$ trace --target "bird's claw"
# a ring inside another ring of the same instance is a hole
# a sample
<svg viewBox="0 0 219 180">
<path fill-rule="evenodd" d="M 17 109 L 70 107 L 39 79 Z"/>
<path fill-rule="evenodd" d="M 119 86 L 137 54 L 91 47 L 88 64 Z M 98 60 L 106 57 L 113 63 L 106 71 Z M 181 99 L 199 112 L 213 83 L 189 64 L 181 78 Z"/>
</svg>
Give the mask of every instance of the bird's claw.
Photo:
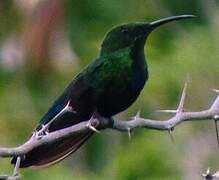
<svg viewBox="0 0 219 180">
<path fill-rule="evenodd" d="M 89 120 L 87 125 L 86 125 L 88 129 L 89 129 L 97 133 L 100 133 L 100 131 L 98 130 L 92 125 L 91 120 Z"/>
</svg>

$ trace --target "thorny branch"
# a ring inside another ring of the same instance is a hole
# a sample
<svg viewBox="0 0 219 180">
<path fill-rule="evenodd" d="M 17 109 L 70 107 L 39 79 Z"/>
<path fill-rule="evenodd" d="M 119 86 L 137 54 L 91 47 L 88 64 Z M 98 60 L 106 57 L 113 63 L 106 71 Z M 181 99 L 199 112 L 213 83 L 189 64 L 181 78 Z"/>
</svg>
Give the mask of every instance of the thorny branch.
<svg viewBox="0 0 219 180">
<path fill-rule="evenodd" d="M 0 157 L 21 157 L 35 148 L 44 144 L 48 144 L 54 142 L 81 132 L 88 131 L 92 130 L 99 133 L 99 130 L 107 129 L 108 128 L 124 132 L 128 132 L 130 135 L 130 132 L 137 128 L 144 128 L 157 130 L 168 131 L 170 132 L 174 130 L 174 127 L 185 121 L 213 120 L 216 122 L 219 120 L 219 90 L 214 90 L 217 94 L 217 96 L 212 104 L 208 109 L 196 112 L 185 112 L 184 107 L 186 96 L 187 83 L 186 83 L 183 90 L 179 104 L 177 110 L 163 110 L 160 112 L 166 112 L 175 114 L 172 118 L 165 120 L 158 120 L 141 118 L 139 113 L 129 121 L 124 121 L 114 120 L 110 118 L 106 118 L 102 117 L 96 112 L 89 121 L 84 121 L 80 123 L 73 126 L 52 132 L 48 132 L 44 133 L 40 132 L 42 134 L 33 133 L 32 137 L 25 143 L 17 147 L 11 148 L 6 148 L 0 147 Z M 72 107 L 64 107 L 68 109 Z M 48 127 L 43 129 L 47 130 Z M 67 106 L 70 104 L 68 102 Z"/>
<path fill-rule="evenodd" d="M 218 90 L 214 90 L 218 95 L 210 107 L 211 108 L 202 111 L 194 112 L 185 112 L 184 109 L 184 105 L 186 97 L 186 93 L 187 85 L 186 83 L 181 97 L 177 110 L 160 110 L 160 112 L 162 112 L 175 113 L 175 114 L 172 118 L 165 120 L 157 120 L 141 118 L 138 113 L 132 120 L 128 121 L 118 121 L 114 120 L 114 126 L 111 128 L 121 131 L 128 131 L 132 130 L 136 128 L 145 128 L 159 130 L 173 131 L 175 126 L 185 121 L 189 121 L 208 120 L 215 120 L 215 121 L 219 120 L 219 92 Z"/>
</svg>

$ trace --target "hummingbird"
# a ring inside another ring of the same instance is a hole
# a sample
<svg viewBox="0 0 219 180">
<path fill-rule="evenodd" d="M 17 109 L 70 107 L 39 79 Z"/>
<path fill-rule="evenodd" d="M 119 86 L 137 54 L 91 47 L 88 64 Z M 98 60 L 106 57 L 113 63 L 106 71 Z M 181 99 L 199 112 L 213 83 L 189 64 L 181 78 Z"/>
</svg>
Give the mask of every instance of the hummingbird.
<svg viewBox="0 0 219 180">
<path fill-rule="evenodd" d="M 96 59 L 85 67 L 73 80 L 56 100 L 48 111 L 42 118 L 34 131 L 38 132 L 46 126 L 48 126 L 46 134 L 48 133 L 69 127 L 77 124 L 83 121 L 87 121 L 92 118 L 93 114 L 96 112 L 102 117 L 111 118 L 115 115 L 125 110 L 135 102 L 149 77 L 148 68 L 144 52 L 144 48 L 148 35 L 159 26 L 174 21 L 192 18 L 195 16 L 191 15 L 179 15 L 163 18 L 150 23 L 140 22 L 136 22 L 120 25 L 113 28 L 106 34 L 101 45 L 100 52 Z M 31 167 L 39 168 L 42 167 L 47 167 L 62 160 L 76 151 L 96 132 L 92 128 L 87 131 L 75 134 L 70 137 L 61 140 L 37 147 L 32 150 L 23 156 L 20 161 L 20 168 Z M 17 157 L 12 158 L 12 164 L 16 163 Z"/>
</svg>

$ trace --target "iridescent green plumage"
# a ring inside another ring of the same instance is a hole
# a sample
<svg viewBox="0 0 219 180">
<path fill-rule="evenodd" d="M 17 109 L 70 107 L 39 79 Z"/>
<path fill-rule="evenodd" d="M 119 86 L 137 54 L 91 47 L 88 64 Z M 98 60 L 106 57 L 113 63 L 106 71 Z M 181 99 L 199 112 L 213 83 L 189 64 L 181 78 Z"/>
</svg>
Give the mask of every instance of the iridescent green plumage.
<svg viewBox="0 0 219 180">
<path fill-rule="evenodd" d="M 38 130 L 44 125 L 51 121 L 52 122 L 48 130 L 50 132 L 68 127 L 73 125 L 90 119 L 94 112 L 98 112 L 102 117 L 110 117 L 128 108 L 138 97 L 148 77 L 147 65 L 145 60 L 144 47 L 148 35 L 157 27 L 163 24 L 171 21 L 194 17 L 190 15 L 183 15 L 181 16 L 176 16 L 163 19 L 150 23 L 132 23 L 118 26 L 109 31 L 103 41 L 100 53 L 97 59 L 92 62 L 79 73 L 65 90 L 61 96 L 57 99 L 49 110 L 41 120 L 37 129 Z M 71 137 L 54 143 L 41 146 L 34 149 L 25 155 L 25 158 L 21 162 L 21 167 L 36 166 L 47 166 L 55 163 L 61 160 L 77 150 L 94 132 L 91 129 L 74 135 Z M 71 112 L 66 112 L 53 121 L 52 120 L 55 116 L 61 112 L 68 102 L 69 102 L 75 113 Z M 13 163 L 14 163 L 16 158 L 14 158 Z"/>
</svg>

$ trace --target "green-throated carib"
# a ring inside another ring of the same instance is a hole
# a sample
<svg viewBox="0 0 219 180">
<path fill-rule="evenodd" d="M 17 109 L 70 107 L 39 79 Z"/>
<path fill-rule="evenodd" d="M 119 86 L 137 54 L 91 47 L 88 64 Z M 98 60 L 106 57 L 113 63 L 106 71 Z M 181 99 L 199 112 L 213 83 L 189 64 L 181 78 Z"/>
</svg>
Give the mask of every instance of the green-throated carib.
<svg viewBox="0 0 219 180">
<path fill-rule="evenodd" d="M 50 132 L 68 127 L 90 119 L 95 111 L 100 115 L 104 117 L 110 117 L 128 108 L 138 97 L 148 78 L 148 70 L 144 52 L 144 47 L 147 37 L 153 30 L 161 25 L 172 21 L 185 19 L 194 17 L 191 15 L 181 15 L 179 16 L 174 16 L 158 20 L 151 23 L 132 23 L 121 25 L 115 27 L 107 33 L 102 43 L 98 57 L 80 72 L 73 80 L 58 99 L 54 103 L 47 113 L 43 117 L 40 122 L 37 131 L 44 125 L 52 121 L 48 130 Z M 95 131 L 89 130 L 88 131 L 75 134 L 70 137 L 62 139 L 63 140 L 36 147 L 22 158 L 20 167 L 27 167 L 31 166 L 38 167 L 51 165 L 63 159 L 77 150 Z M 63 111 L 68 102 L 73 111 Z M 15 164 L 16 157 L 11 161 Z"/>
</svg>

